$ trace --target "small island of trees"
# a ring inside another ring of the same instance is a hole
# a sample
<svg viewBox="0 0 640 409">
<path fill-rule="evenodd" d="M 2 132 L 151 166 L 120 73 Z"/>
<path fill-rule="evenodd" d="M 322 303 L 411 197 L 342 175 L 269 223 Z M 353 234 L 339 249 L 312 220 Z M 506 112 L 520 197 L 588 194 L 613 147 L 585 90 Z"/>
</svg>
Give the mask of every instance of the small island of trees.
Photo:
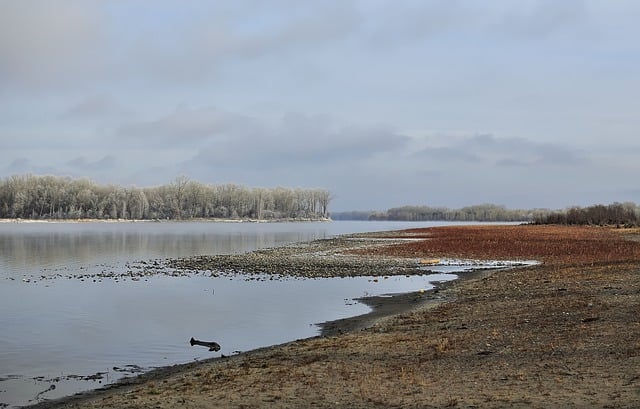
<svg viewBox="0 0 640 409">
<path fill-rule="evenodd" d="M 101 185 L 87 179 L 73 179 L 68 177 L 21 175 L 0 179 L 0 218 L 47 220 L 84 219 L 186 220 L 199 218 L 277 220 L 281 219 L 314 220 L 327 219 L 331 197 L 330 191 L 324 189 L 282 188 L 250 188 L 234 184 L 213 185 L 196 182 L 184 177 L 178 177 L 171 183 L 155 187 L 124 187 L 116 185 Z"/>
</svg>

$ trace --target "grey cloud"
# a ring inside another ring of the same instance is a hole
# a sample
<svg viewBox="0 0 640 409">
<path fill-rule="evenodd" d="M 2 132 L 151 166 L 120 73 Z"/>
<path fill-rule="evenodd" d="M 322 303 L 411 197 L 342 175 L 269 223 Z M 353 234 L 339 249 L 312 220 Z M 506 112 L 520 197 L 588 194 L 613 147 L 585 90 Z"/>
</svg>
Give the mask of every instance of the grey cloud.
<svg viewBox="0 0 640 409">
<path fill-rule="evenodd" d="M 153 142 L 184 141 L 196 141 L 205 142 L 215 138 L 224 138 L 225 132 L 247 132 L 254 120 L 242 115 L 223 112 L 213 108 L 196 108 L 180 107 L 173 112 L 160 118 L 146 121 L 129 122 L 120 127 L 117 132 L 117 137 L 130 141 L 134 139 L 145 145 Z M 155 145 L 148 145 L 151 149 Z"/>
<path fill-rule="evenodd" d="M 2 168 L 10 173 L 47 172 L 44 166 L 54 167 L 63 174 L 87 175 L 104 180 L 162 183 L 181 172 L 199 180 L 255 184 L 257 180 L 283 184 L 312 182 L 332 188 L 364 204 L 368 194 L 380 195 L 382 201 L 447 200 L 446 195 L 476 203 L 478 193 L 499 196 L 508 191 L 529 194 L 540 189 L 585 188 L 618 190 L 633 185 L 638 169 L 637 151 L 620 147 L 635 145 L 634 94 L 637 6 L 634 2 L 524 1 L 469 2 L 456 0 L 338 1 L 253 0 L 240 2 L 164 1 L 150 5 L 137 1 L 69 0 L 0 0 L 0 138 L 11 143 L 0 152 Z M 428 134 L 433 128 L 444 134 L 408 140 L 403 134 Z M 474 134 L 454 129 L 498 129 L 495 134 Z M 327 112 L 332 116 L 293 114 L 278 116 L 290 111 Z M 597 26 L 595 42 L 589 36 L 590 24 Z M 395 126 L 375 126 L 377 119 Z M 551 180 L 562 173 L 563 182 Z M 172 110 L 182 100 L 186 105 Z"/>
<path fill-rule="evenodd" d="M 359 17 L 351 2 L 345 1 L 333 3 L 329 2 L 313 3 L 313 7 L 306 8 L 301 12 L 295 13 L 293 18 L 289 19 L 273 30 L 239 38 L 237 52 L 252 55 L 261 55 L 284 49 L 306 50 L 311 46 L 320 46 L 324 44 L 342 41 L 350 35 L 359 22 Z"/>
<path fill-rule="evenodd" d="M 131 111 L 122 105 L 112 97 L 107 95 L 101 94 L 103 95 L 95 95 L 87 97 L 81 100 L 62 113 L 61 118 L 66 119 L 89 119 L 112 118 L 125 117 L 130 115 Z"/>
<path fill-rule="evenodd" d="M 506 33 L 512 36 L 515 35 L 520 37 L 537 38 L 543 38 L 557 33 L 570 31 L 587 21 L 587 8 L 584 0 L 565 0 L 561 1 L 551 0 L 537 0 L 532 2 L 530 7 L 525 7 L 520 3 L 513 3 L 515 7 L 512 11 L 507 11 L 502 17 L 502 21 L 498 26 Z"/>
<path fill-rule="evenodd" d="M 366 17 L 363 29 L 370 40 L 376 45 L 393 46 L 409 43 L 418 42 L 455 27 L 463 27 L 469 23 L 473 14 L 471 9 L 462 7 L 459 1 L 445 0 L 425 2 L 382 2 L 380 8 L 373 7 L 369 10 L 364 10 Z"/>
<path fill-rule="evenodd" d="M 400 135 L 387 128 L 381 126 L 364 128 L 352 125 L 336 124 L 329 118 L 321 116 L 310 116 L 299 114 L 287 114 L 283 119 L 279 128 L 274 131 L 273 139 L 283 142 L 283 154 L 292 158 L 307 159 L 315 158 L 327 160 L 331 157 L 354 157 L 367 156 L 372 153 L 393 151 L 403 147 L 409 141 L 406 136 Z"/>
<path fill-rule="evenodd" d="M 283 58 L 283 54 L 295 52 L 297 54 L 314 51 L 326 44 L 337 44 L 350 36 L 358 22 L 358 15 L 350 2 L 340 2 L 292 3 L 282 5 L 283 9 L 270 7 L 262 8 L 258 5 L 254 8 L 228 13 L 222 19 L 218 14 L 215 6 L 204 11 L 205 15 L 198 19 L 185 22 L 181 25 L 172 29 L 172 37 L 161 41 L 166 35 L 164 28 L 156 33 L 148 31 L 141 34 L 142 41 L 130 47 L 142 69 L 149 68 L 148 74 L 183 82 L 192 82 L 213 77 L 228 63 L 268 56 L 272 58 Z M 256 23 L 251 29 L 247 29 L 245 23 L 249 15 L 257 21 L 265 21 L 269 23 Z"/>
<path fill-rule="evenodd" d="M 494 164 L 499 166 L 512 167 L 545 166 L 570 166 L 588 163 L 588 159 L 578 150 L 569 148 L 559 145 L 547 143 L 539 143 L 520 138 L 498 138 L 491 134 L 477 134 L 467 137 L 446 139 L 434 142 L 439 145 L 428 147 L 416 153 L 417 157 L 427 157 L 432 160 L 447 161 L 458 161 L 473 164 Z"/>
<path fill-rule="evenodd" d="M 414 154 L 414 156 L 427 158 L 432 161 L 445 162 L 465 162 L 478 163 L 484 161 L 481 157 L 461 147 L 443 146 L 438 147 L 428 147 Z"/>
<path fill-rule="evenodd" d="M 571 150 L 562 146 L 550 144 L 539 144 L 534 146 L 537 154 L 536 163 L 540 164 L 557 165 L 571 165 L 584 164 L 588 162 L 587 158 L 579 154 L 579 151 L 575 150 Z"/>
<path fill-rule="evenodd" d="M 265 5 L 243 3 L 237 6 L 211 2 L 187 4 L 180 2 L 164 2 L 148 8 L 127 2 L 111 2 L 107 5 L 98 0 L 55 0 L 43 2 L 35 0 L 4 1 L 0 5 L 0 82 L 25 89 L 42 89 L 84 84 L 101 85 L 105 82 L 119 87 L 123 78 L 134 83 L 172 80 L 189 83 L 213 77 L 220 67 L 231 61 L 277 55 L 288 52 L 310 52 L 325 44 L 339 43 L 349 35 L 357 24 L 358 15 L 352 3 L 347 1 L 311 3 L 288 2 Z M 168 15 L 173 15 L 170 26 L 153 22 Z"/>
<path fill-rule="evenodd" d="M 82 156 L 73 159 L 67 162 L 66 165 L 75 170 L 86 171 L 98 171 L 107 170 L 115 168 L 116 164 L 116 158 L 112 155 L 106 155 L 100 159 L 93 161 L 88 160 L 86 157 Z"/>
<path fill-rule="evenodd" d="M 464 144 L 465 146 L 486 151 L 503 151 L 510 152 L 528 148 L 532 145 L 524 139 L 520 138 L 498 138 L 491 134 L 476 134 L 465 139 Z"/>
<path fill-rule="evenodd" d="M 222 111 L 212 108 L 187 108 L 183 107 L 163 117 L 148 121 L 127 123 L 117 131 L 118 138 L 151 149 L 164 149 L 165 143 L 178 141 L 189 144 L 190 148 L 199 150 L 196 160 L 205 163 L 209 162 L 235 164 L 240 158 L 249 159 L 256 163 L 269 163 L 275 161 L 286 161 L 292 163 L 315 163 L 354 157 L 366 157 L 377 152 L 385 152 L 402 149 L 410 139 L 383 126 L 360 127 L 348 124 L 341 124 L 331 118 L 320 115 L 313 116 L 296 113 L 285 114 L 275 126 L 252 116 Z"/>
<path fill-rule="evenodd" d="M 532 165 L 532 163 L 526 162 L 521 160 L 509 158 L 510 159 L 500 159 L 496 161 L 496 165 L 503 167 L 528 167 Z"/>
<path fill-rule="evenodd" d="M 9 84 L 17 83 L 30 88 L 48 85 L 53 82 L 67 84 L 77 80 L 77 76 L 82 75 L 87 68 L 94 66 L 100 56 L 96 51 L 100 46 L 100 26 L 94 2 L 77 0 L 44 2 L 31 0 L 3 1 L 0 7 L 0 81 Z"/>
<path fill-rule="evenodd" d="M 314 56 L 328 48 L 334 58 L 352 44 L 357 53 L 376 51 L 379 44 L 394 46 L 418 42 L 436 33 L 459 30 L 482 33 L 499 25 L 505 33 L 515 30 L 529 31 L 535 29 L 547 32 L 562 29 L 574 20 L 579 20 L 584 12 L 580 1 L 536 1 L 531 9 L 521 13 L 519 4 L 509 13 L 504 5 L 478 7 L 465 2 L 446 0 L 423 2 L 402 1 L 378 3 L 347 1 L 299 2 L 240 2 L 236 5 L 228 2 L 161 2 L 152 8 L 141 6 L 129 1 L 105 2 L 94 0 L 55 0 L 44 2 L 33 0 L 3 1 L 0 10 L 0 83 L 29 87 L 50 86 L 64 87 L 85 85 L 118 87 L 127 84 L 156 84 L 160 81 L 174 81 L 171 86 L 198 83 L 204 79 L 214 79 L 223 69 L 240 68 L 236 63 L 252 62 L 262 57 L 283 68 L 290 61 L 304 61 L 304 56 Z M 171 24 L 160 24 L 167 16 L 171 16 Z"/>
<path fill-rule="evenodd" d="M 227 133 L 224 140 L 219 139 L 202 149 L 192 161 L 192 165 L 217 167 L 222 165 L 236 167 L 269 168 L 285 168 L 301 165 L 307 167 L 326 167 L 346 161 L 368 158 L 374 155 L 402 150 L 410 139 L 384 127 L 360 127 L 351 125 L 337 124 L 329 118 L 321 116 L 310 116 L 299 114 L 287 114 L 277 125 L 272 127 L 254 120 L 251 127 L 237 127 L 234 132 Z"/>
<path fill-rule="evenodd" d="M 363 10 L 364 17 L 363 32 L 375 45 L 399 46 L 423 41 L 451 31 L 460 32 L 469 32 L 476 36 L 506 35 L 510 38 L 542 38 L 562 32 L 568 32 L 579 26 L 586 26 L 588 22 L 588 10 L 584 0 L 535 0 L 527 2 L 504 2 L 484 3 L 479 6 L 470 2 L 464 2 L 452 0 L 409 2 L 408 1 L 382 2 L 380 7 L 368 7 Z"/>
<path fill-rule="evenodd" d="M 12 161 L 11 162 L 6 168 L 6 170 L 10 173 L 21 173 L 26 171 L 30 169 L 31 165 L 28 159 L 23 157 L 24 158 L 17 158 Z"/>
<path fill-rule="evenodd" d="M 465 145 L 469 149 L 473 149 L 477 152 L 487 157 L 493 157 L 496 163 L 502 165 L 573 165 L 583 163 L 587 161 L 586 157 L 581 156 L 577 150 L 572 150 L 566 147 L 559 145 L 547 143 L 539 143 L 527 140 L 523 138 L 496 138 L 494 135 L 484 134 L 474 136 L 465 141 Z"/>
<path fill-rule="evenodd" d="M 30 160 L 26 158 L 22 157 L 13 160 L 5 169 L 7 174 L 22 174 L 26 173 L 43 174 L 56 174 L 56 169 L 53 167 L 45 165 L 39 165 L 34 163 Z"/>
<path fill-rule="evenodd" d="M 626 144 L 622 145 L 611 146 L 609 145 L 600 147 L 598 151 L 603 154 L 624 155 L 640 155 L 640 145 L 633 145 Z"/>
</svg>

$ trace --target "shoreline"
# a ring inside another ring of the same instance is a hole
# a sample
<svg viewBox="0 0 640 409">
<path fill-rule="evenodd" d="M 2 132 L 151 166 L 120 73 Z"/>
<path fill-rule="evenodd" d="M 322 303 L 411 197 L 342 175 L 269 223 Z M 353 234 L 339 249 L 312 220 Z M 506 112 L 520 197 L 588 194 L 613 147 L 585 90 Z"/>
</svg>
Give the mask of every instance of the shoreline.
<svg viewBox="0 0 640 409">
<path fill-rule="evenodd" d="M 202 366 L 213 365 L 222 365 L 227 362 L 232 362 L 245 359 L 270 351 L 274 351 L 303 342 L 318 339 L 333 338 L 342 335 L 366 330 L 382 323 L 391 317 L 417 309 L 433 308 L 447 301 L 449 297 L 446 291 L 468 280 L 475 280 L 485 278 L 497 271 L 512 267 L 478 269 L 457 274 L 458 279 L 435 283 L 432 289 L 387 295 L 380 295 L 355 298 L 354 301 L 361 302 L 371 308 L 370 312 L 355 316 L 313 324 L 319 327 L 320 333 L 315 336 L 285 342 L 280 344 L 270 345 L 228 356 L 213 357 L 191 362 L 174 364 L 155 368 L 140 374 L 125 377 L 99 388 L 85 391 L 55 399 L 47 400 L 22 407 L 32 409 L 52 409 L 62 407 L 74 407 L 86 400 L 97 398 L 107 393 L 123 391 L 135 386 L 151 382 L 158 382 L 167 377 L 196 370 Z M 524 265 L 518 268 L 528 267 Z"/>
<path fill-rule="evenodd" d="M 377 296 L 362 298 L 358 300 L 373 308 L 371 312 L 357 316 L 315 324 L 321 328 L 321 335 L 289 341 L 284 343 L 266 346 L 227 356 L 212 357 L 192 362 L 182 363 L 155 368 L 140 374 L 122 378 L 114 383 L 108 384 L 100 388 L 90 390 L 52 400 L 47 400 L 31 405 L 24 406 L 24 408 L 37 409 L 49 409 L 71 404 L 99 396 L 108 391 L 121 390 L 149 382 L 159 381 L 168 376 L 195 370 L 204 365 L 219 365 L 223 363 L 241 360 L 269 351 L 273 351 L 305 341 L 335 336 L 346 333 L 360 330 L 370 327 L 370 323 L 383 319 L 393 314 L 407 311 L 416 306 L 410 304 L 411 294 L 417 296 L 422 294 L 415 292 L 386 297 L 382 296 Z"/>
<path fill-rule="evenodd" d="M 370 307 L 372 311 L 361 315 L 315 324 L 321 328 L 320 337 L 331 337 L 352 332 L 365 330 L 379 324 L 386 319 L 419 308 L 433 308 L 447 301 L 449 297 L 447 290 L 460 285 L 465 282 L 482 279 L 507 268 L 525 268 L 529 266 L 524 265 L 516 267 L 486 268 L 456 274 L 458 278 L 448 281 L 433 283 L 434 287 L 427 290 L 404 293 L 363 297 L 353 299 Z"/>
<path fill-rule="evenodd" d="M 237 273 L 264 275 L 264 271 L 280 264 L 292 266 L 287 275 L 270 274 L 277 277 L 298 276 L 312 279 L 309 269 L 319 269 L 324 272 L 323 277 L 360 276 L 375 270 L 372 276 L 381 277 L 393 267 L 395 274 L 408 275 L 420 275 L 429 274 L 430 270 L 420 270 L 425 266 L 417 260 L 379 259 L 364 263 L 361 256 L 327 254 L 336 251 L 352 251 L 373 246 L 403 243 L 410 239 L 385 238 L 377 240 L 369 237 L 372 233 L 346 235 L 304 243 L 297 243 L 282 247 L 269 248 L 241 254 L 187 257 L 182 259 L 169 259 L 153 274 L 166 274 L 166 269 L 176 268 L 184 272 L 197 271 L 213 264 L 221 270 L 218 274 L 233 274 Z M 399 293 L 360 297 L 352 299 L 367 306 L 372 310 L 359 315 L 313 324 L 318 327 L 318 335 L 274 345 L 269 345 L 231 355 L 207 358 L 194 362 L 180 363 L 154 368 L 143 373 L 125 377 L 101 387 L 58 398 L 42 401 L 25 407 L 50 408 L 101 394 L 107 391 L 139 384 L 195 368 L 199 364 L 218 363 L 234 358 L 283 347 L 304 340 L 331 337 L 367 329 L 388 318 L 427 305 L 434 306 L 446 301 L 443 291 L 459 282 L 486 276 L 499 269 L 512 268 L 508 266 L 478 268 L 455 273 L 458 278 L 451 280 L 432 283 L 433 288 L 405 293 Z M 459 267 L 467 268 L 484 264 L 477 261 L 473 263 L 464 263 Z M 448 261 L 443 260 L 444 265 L 450 265 Z"/>
<path fill-rule="evenodd" d="M 195 222 L 200 223 L 274 223 L 299 222 L 334 222 L 331 218 L 308 219 L 304 218 L 267 219 L 236 219 L 214 218 L 171 219 L 19 219 L 21 218 L 13 219 L 0 218 L 0 223 L 14 223 L 18 224 L 41 223 L 50 223 L 54 224 L 61 223 L 172 223 L 176 222 L 183 223 Z"/>
<path fill-rule="evenodd" d="M 540 265 L 480 272 L 476 276 L 450 282 L 432 292 L 404 294 L 405 301 L 415 301 L 411 308 L 379 318 L 369 325 L 256 350 L 222 359 L 202 361 L 143 375 L 125 385 L 34 406 L 38 408 L 169 408 L 183 406 L 197 408 L 220 407 L 302 407 L 351 408 L 394 407 L 559 408 L 610 407 L 631 408 L 640 406 L 640 274 L 640 244 L 637 231 L 622 232 L 611 229 L 552 226 L 456 226 L 377 234 L 387 238 L 420 238 L 424 239 L 348 249 L 344 252 L 365 261 L 378 258 L 437 257 L 505 260 L 509 259 L 540 260 Z M 366 300 L 374 305 L 385 300 L 373 299 Z"/>
</svg>

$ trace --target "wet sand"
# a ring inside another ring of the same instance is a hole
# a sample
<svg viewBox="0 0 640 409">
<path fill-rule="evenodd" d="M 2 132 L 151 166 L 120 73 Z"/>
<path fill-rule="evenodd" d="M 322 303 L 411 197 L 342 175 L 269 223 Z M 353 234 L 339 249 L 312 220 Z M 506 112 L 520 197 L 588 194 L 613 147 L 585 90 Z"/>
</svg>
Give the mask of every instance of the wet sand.
<svg viewBox="0 0 640 409">
<path fill-rule="evenodd" d="M 103 390 L 37 406 L 55 408 L 111 408 L 310 407 L 355 408 L 386 407 L 541 408 L 640 407 L 640 247 L 638 231 L 618 229 L 546 226 L 459 226 L 380 234 L 374 236 L 416 240 L 397 242 L 384 242 L 362 248 L 345 247 L 341 250 L 370 264 L 375 260 L 411 260 L 430 257 L 454 257 L 474 259 L 537 259 L 541 265 L 487 272 L 443 286 L 436 292 L 412 293 L 389 299 L 374 298 L 367 300 L 372 306 L 381 303 L 376 314 L 324 325 L 325 335 L 228 357 L 160 369 Z"/>
</svg>

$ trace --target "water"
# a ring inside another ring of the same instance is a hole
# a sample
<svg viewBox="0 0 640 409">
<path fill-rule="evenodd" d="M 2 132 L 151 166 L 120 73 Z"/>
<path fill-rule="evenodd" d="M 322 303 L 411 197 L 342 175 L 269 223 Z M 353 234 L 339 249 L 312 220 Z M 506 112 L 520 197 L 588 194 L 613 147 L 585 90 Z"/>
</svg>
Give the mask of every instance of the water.
<svg viewBox="0 0 640 409">
<path fill-rule="evenodd" d="M 98 387 L 127 375 L 157 367 L 235 353 L 319 334 L 317 323 L 365 313 L 370 309 L 352 299 L 364 296 L 413 291 L 432 288 L 431 282 L 454 279 L 452 274 L 425 275 L 412 277 L 321 279 L 249 280 L 245 277 L 211 277 L 200 275 L 184 277 L 154 276 L 139 280 L 82 280 L 73 277 L 98 272 L 126 272 L 130 263 L 143 260 L 204 254 L 229 254 L 358 232 L 387 230 L 436 225 L 432 223 L 362 222 L 304 223 L 245 223 L 179 222 L 149 223 L 0 223 L 0 407 L 24 405 Z M 214 340 L 222 345 L 221 351 L 214 353 L 200 347 L 191 347 L 187 342 L 192 336 L 204 340 Z"/>
</svg>

